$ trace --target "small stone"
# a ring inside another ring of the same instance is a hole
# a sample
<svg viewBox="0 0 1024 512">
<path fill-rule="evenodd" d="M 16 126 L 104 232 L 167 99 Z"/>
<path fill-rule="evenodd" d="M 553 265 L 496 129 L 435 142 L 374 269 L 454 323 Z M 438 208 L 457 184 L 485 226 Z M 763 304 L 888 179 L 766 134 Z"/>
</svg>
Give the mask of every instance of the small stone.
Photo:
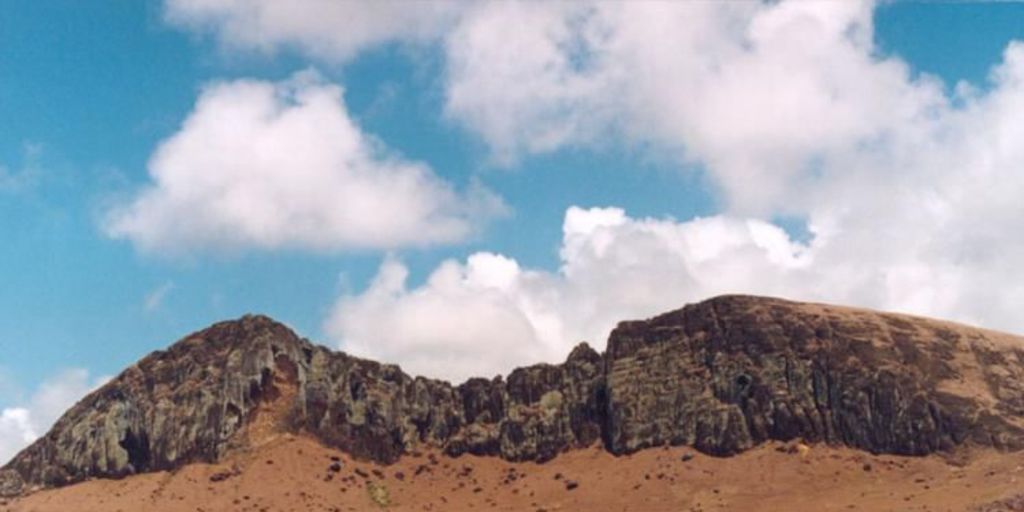
<svg viewBox="0 0 1024 512">
<path fill-rule="evenodd" d="M 565 485 L 566 489 L 571 491 L 579 487 L 579 483 L 573 480 L 566 480 Z"/>
<path fill-rule="evenodd" d="M 234 475 L 228 471 L 221 471 L 211 475 L 208 479 L 212 482 L 220 482 L 228 479 Z"/>
</svg>

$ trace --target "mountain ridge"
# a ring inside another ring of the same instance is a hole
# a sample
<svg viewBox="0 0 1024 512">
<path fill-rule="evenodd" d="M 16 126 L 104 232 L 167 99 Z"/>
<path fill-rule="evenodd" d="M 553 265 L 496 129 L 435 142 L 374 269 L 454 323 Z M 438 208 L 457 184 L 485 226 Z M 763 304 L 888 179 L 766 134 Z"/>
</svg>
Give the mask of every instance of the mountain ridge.
<svg viewBox="0 0 1024 512">
<path fill-rule="evenodd" d="M 218 323 L 148 355 L 75 405 L 42 437 L 0 469 L 0 493 L 11 495 L 83 481 L 178 468 L 191 462 L 215 462 L 232 450 L 258 445 L 280 434 L 302 432 L 358 458 L 389 464 L 422 447 L 440 449 L 452 456 L 470 453 L 517 461 L 546 461 L 565 451 L 598 443 L 616 456 L 661 445 L 687 445 L 712 455 L 734 455 L 770 440 L 824 442 L 879 453 L 922 455 L 976 445 L 1011 451 L 1024 448 L 1024 342 L 1014 336 L 929 319 L 763 297 L 731 295 L 717 297 L 642 321 L 621 322 L 611 334 L 604 354 L 581 342 L 561 364 L 540 364 L 514 370 L 506 377 L 472 378 L 456 386 L 442 380 L 408 376 L 399 367 L 350 356 L 304 340 L 285 326 L 261 314 Z"/>
</svg>

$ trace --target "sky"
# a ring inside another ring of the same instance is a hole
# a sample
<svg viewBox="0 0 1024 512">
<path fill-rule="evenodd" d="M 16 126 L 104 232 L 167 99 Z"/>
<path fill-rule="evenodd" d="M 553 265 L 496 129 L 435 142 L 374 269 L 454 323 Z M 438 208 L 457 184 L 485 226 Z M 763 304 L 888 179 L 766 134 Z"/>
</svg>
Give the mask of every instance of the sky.
<svg viewBox="0 0 1024 512">
<path fill-rule="evenodd" d="M 453 380 L 501 374 L 520 364 L 560 361 L 579 340 L 600 348 L 617 321 L 650 316 L 722 293 L 754 293 L 923 314 L 1024 334 L 1024 235 L 1024 42 L 1024 3 L 792 2 L 369 2 L 193 0 L 83 2 L 44 0 L 0 4 L 0 462 L 44 432 L 66 407 L 141 357 L 213 322 L 252 313 L 269 314 L 316 342 L 361 356 L 399 363 L 408 372 Z"/>
</svg>

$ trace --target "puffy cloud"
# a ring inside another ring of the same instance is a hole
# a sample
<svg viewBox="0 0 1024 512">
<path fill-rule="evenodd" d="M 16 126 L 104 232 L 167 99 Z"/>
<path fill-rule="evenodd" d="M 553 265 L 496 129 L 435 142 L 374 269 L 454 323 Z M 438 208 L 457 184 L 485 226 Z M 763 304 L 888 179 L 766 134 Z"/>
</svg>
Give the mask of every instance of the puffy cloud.
<svg viewBox="0 0 1024 512">
<path fill-rule="evenodd" d="M 936 143 L 963 97 L 946 95 L 940 82 L 926 76 L 914 77 L 901 59 L 882 56 L 874 46 L 873 2 L 671 2 L 638 0 L 631 2 L 477 2 L 461 4 L 433 27 L 445 58 L 445 114 L 480 136 L 493 149 L 497 162 L 511 164 L 524 155 L 553 151 L 568 146 L 592 146 L 620 140 L 700 165 L 723 194 L 730 212 L 768 218 L 777 213 L 807 216 L 824 190 L 866 175 L 876 187 L 922 145 Z M 313 3 L 302 6 L 273 4 L 286 13 L 252 20 L 241 14 L 209 21 L 224 37 L 236 31 L 252 34 L 265 44 L 280 44 L 284 41 L 267 35 L 286 28 L 305 48 L 325 40 L 344 41 L 347 31 L 322 32 L 315 20 L 331 18 L 335 3 Z M 380 41 L 402 40 L 418 32 L 397 22 L 391 37 Z M 234 12 L 236 3 L 196 1 Z M 169 3 L 169 13 L 177 12 L 176 2 Z"/>
<path fill-rule="evenodd" d="M 480 135 L 491 146 L 499 162 L 512 163 L 520 154 L 551 151 L 565 145 L 591 142 L 605 131 L 618 114 L 620 93 L 603 58 L 595 50 L 606 38 L 604 22 L 596 18 L 596 5 L 567 2 L 484 2 L 468 12 L 445 39 L 447 75 L 446 94 L 446 114 Z"/>
<path fill-rule="evenodd" d="M 553 151 L 566 146 L 597 145 L 619 138 L 679 155 L 681 159 L 703 164 L 729 199 L 731 208 L 761 214 L 790 205 L 793 191 L 836 171 L 830 162 L 862 147 L 875 145 L 945 105 L 941 84 L 926 77 L 913 79 L 902 60 L 880 56 L 873 45 L 873 2 L 670 2 L 651 0 L 624 2 L 482 2 L 441 4 L 380 2 L 369 8 L 342 2 L 245 2 L 225 0 L 170 0 L 166 8 L 171 19 L 201 23 L 235 44 L 256 49 L 293 45 L 318 58 L 347 59 L 357 50 L 397 41 L 417 40 L 440 41 L 445 71 L 445 114 L 480 136 L 492 147 L 497 161 L 509 165 L 523 155 Z"/>
<path fill-rule="evenodd" d="M 942 228 L 900 241 L 894 235 L 911 228 L 906 224 L 894 230 L 891 240 L 874 224 L 853 225 L 838 231 L 832 226 L 811 225 L 812 239 L 806 243 L 794 241 L 782 228 L 761 220 L 722 215 L 680 222 L 672 219 L 636 219 L 615 208 L 572 209 L 565 215 L 560 268 L 554 272 L 523 268 L 511 257 L 483 252 L 471 255 L 463 262 L 449 260 L 438 266 L 421 286 L 409 286 L 407 268 L 393 258 L 386 260 L 372 284 L 363 292 L 340 297 L 323 328 L 346 352 L 398 363 L 413 373 L 455 380 L 506 373 L 515 366 L 562 360 L 574 344 L 584 339 L 600 349 L 617 321 L 644 318 L 722 293 L 750 293 L 878 308 L 942 317 L 1009 329 L 1024 330 L 1024 322 L 1014 308 L 1024 297 L 1024 270 L 1008 268 L 1019 255 L 995 255 L 983 250 L 987 261 L 968 264 L 955 252 L 936 256 L 930 246 L 943 238 Z M 884 219 L 880 222 L 901 223 L 901 219 Z"/>
<path fill-rule="evenodd" d="M 386 248 L 454 242 L 469 236 L 476 223 L 501 210 L 502 202 L 481 186 L 473 185 L 462 195 L 423 164 L 405 161 L 359 130 L 346 111 L 340 87 L 324 82 L 317 74 L 306 71 L 280 83 L 246 79 L 208 85 L 178 132 L 162 143 L 148 163 L 153 183 L 141 191 L 133 200 L 110 211 L 104 227 L 110 236 L 132 240 L 142 251 L 183 252 L 194 250 L 230 251 L 251 248 L 265 249 L 294 248 L 328 251 L 357 248 Z"/>
<path fill-rule="evenodd" d="M 406 281 L 408 272 L 405 266 L 392 258 L 385 261 L 372 285 L 362 295 L 342 297 L 324 329 L 345 340 L 344 348 L 354 354 L 402 362 L 407 370 L 426 375 L 462 378 L 472 374 L 491 376 L 505 371 L 510 361 L 550 357 L 529 314 L 532 310 L 531 297 L 520 293 L 524 276 L 516 263 L 508 258 L 486 253 L 479 253 L 470 257 L 464 266 L 450 260 L 440 266 L 421 289 L 409 290 Z"/>
<path fill-rule="evenodd" d="M 445 71 L 445 115 L 484 139 L 500 164 L 563 148 L 627 144 L 699 166 L 724 200 L 721 215 L 693 220 L 633 219 L 617 209 L 570 210 L 565 218 L 561 266 L 555 272 L 521 268 L 511 256 L 481 253 L 460 261 L 446 261 L 421 285 L 409 284 L 402 263 L 389 259 L 369 289 L 340 299 L 325 328 L 349 350 L 407 364 L 412 371 L 460 378 L 471 373 L 494 373 L 518 364 L 562 358 L 572 343 L 585 338 L 599 345 L 615 320 L 648 315 L 722 292 L 763 293 L 940 316 L 1008 330 L 1024 331 L 1024 321 L 1015 307 L 1024 300 L 1024 238 L 1020 237 L 1024 201 L 1024 44 L 1011 42 L 983 88 L 961 83 L 950 87 L 933 77 L 914 73 L 899 57 L 882 55 L 874 43 L 874 2 L 636 2 L 473 2 L 438 28 Z M 796 242 L 770 220 L 781 216 L 805 222 L 810 236 L 805 243 Z M 451 350 L 450 361 L 435 355 Z"/>
<path fill-rule="evenodd" d="M 446 23 L 435 25 L 445 65 L 445 113 L 487 141 L 499 162 L 512 163 L 524 155 L 553 151 L 568 146 L 594 146 L 621 140 L 701 166 L 724 197 L 730 213 L 770 218 L 776 214 L 810 217 L 832 207 L 836 196 L 872 201 L 876 191 L 932 186 L 950 176 L 963 176 L 969 155 L 960 151 L 950 160 L 929 157 L 934 153 L 950 156 L 949 143 L 957 150 L 973 151 L 956 134 L 977 142 L 990 127 L 979 123 L 998 92 L 980 93 L 963 84 L 949 94 L 940 81 L 927 75 L 915 76 L 900 58 L 881 55 L 874 43 L 874 2 L 672 2 L 639 0 L 628 2 L 478 2 L 459 4 Z M 329 3 L 278 7 L 300 13 L 266 19 L 287 26 L 290 18 L 330 18 Z M 313 23 L 293 25 L 294 37 L 310 44 L 321 38 Z M 1013 63 L 992 74 L 998 90 L 1013 89 Z M 392 41 L 413 32 L 408 27 L 394 31 Z M 223 33 L 231 33 L 230 22 L 213 23 Z M 253 22 L 246 22 L 252 33 L 262 33 Z M 345 39 L 344 30 L 325 38 Z M 982 133 L 962 132 L 976 126 Z"/>
<path fill-rule="evenodd" d="M 0 409 L 0 465 L 2 465 L 41 435 L 45 433 L 60 416 L 86 394 L 104 384 L 110 377 L 90 378 L 88 371 L 81 369 L 68 369 L 44 381 L 26 404 Z"/>
<path fill-rule="evenodd" d="M 893 131 L 912 128 L 935 109 L 946 106 L 940 84 L 926 77 L 913 80 L 902 60 L 879 57 L 873 46 L 871 2 L 776 2 L 768 3 L 635 1 L 629 2 L 484 3 L 466 14 L 445 40 L 448 74 L 446 113 L 484 138 L 502 161 L 514 161 L 519 155 L 552 151 L 565 146 L 600 145 L 616 138 L 702 165 L 725 196 L 732 211 L 760 214 L 791 208 L 799 191 L 839 171 L 833 164 L 866 147 L 870 150 L 887 141 Z"/>
<path fill-rule="evenodd" d="M 36 439 L 38 435 L 31 423 L 29 410 L 22 408 L 5 408 L 0 413 L 0 464 L 5 463 L 19 451 Z"/>
<path fill-rule="evenodd" d="M 464 262 L 445 261 L 419 287 L 409 288 L 407 268 L 393 258 L 386 259 L 373 283 L 363 293 L 341 297 L 325 324 L 325 332 L 341 342 L 342 349 L 363 356 L 398 362 L 414 373 L 460 380 L 473 375 L 490 376 L 508 372 L 513 366 L 563 359 L 573 344 L 584 339 L 601 348 L 610 329 L 620 320 L 645 317 L 709 294 L 748 290 L 750 282 L 759 282 L 763 292 L 780 293 L 811 264 L 808 247 L 792 242 L 782 229 L 762 221 L 715 217 L 680 223 L 671 220 L 633 219 L 617 208 L 583 210 L 575 207 L 566 211 L 560 268 L 556 273 L 523 268 L 510 257 L 484 252 L 473 254 Z"/>
<path fill-rule="evenodd" d="M 823 269 L 820 279 L 874 281 L 851 298 L 857 303 L 947 316 L 1010 329 L 1024 328 L 1010 309 L 1021 293 L 1013 284 L 1024 241 L 1013 234 L 1020 230 L 1024 154 L 1018 142 L 1024 132 L 1024 45 L 1011 42 L 983 91 L 962 83 L 948 91 L 935 77 L 913 75 L 901 59 L 880 55 L 874 43 L 872 2 L 818 2 L 724 3 L 638 2 L 535 4 L 487 3 L 466 14 L 447 39 L 449 79 L 447 113 L 481 135 L 504 161 L 568 146 L 605 144 L 611 136 L 699 165 L 721 194 L 727 216 L 769 219 L 784 215 L 805 220 L 816 236 L 815 260 Z M 804 288 L 796 287 L 784 294 L 799 295 Z"/>
<path fill-rule="evenodd" d="M 385 44 L 396 40 L 413 42 L 428 40 L 437 36 L 456 13 L 456 4 L 451 2 L 424 0 L 413 2 L 390 1 L 370 2 L 357 2 L 326 0 L 293 0 L 286 2 L 275 0 L 166 0 L 166 15 L 171 22 L 200 30 L 212 30 L 229 46 L 270 51 L 281 45 L 294 47 L 326 59 L 341 61 L 352 57 L 359 51 L 378 44 Z"/>
</svg>

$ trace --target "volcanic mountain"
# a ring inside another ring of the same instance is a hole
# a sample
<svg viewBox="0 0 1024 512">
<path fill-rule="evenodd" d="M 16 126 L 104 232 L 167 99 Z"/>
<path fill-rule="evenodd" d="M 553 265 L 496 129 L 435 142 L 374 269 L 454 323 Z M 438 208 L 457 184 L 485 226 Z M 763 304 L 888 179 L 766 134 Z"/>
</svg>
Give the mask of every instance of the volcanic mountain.
<svg viewBox="0 0 1024 512">
<path fill-rule="evenodd" d="M 752 460 L 793 457 L 840 474 L 839 460 L 854 460 L 858 474 L 875 467 L 904 467 L 925 464 L 960 465 L 983 459 L 1011 480 L 975 490 L 997 510 L 1024 510 L 1024 496 L 1003 496 L 1015 487 L 1024 459 L 1014 452 L 1024 449 L 1024 338 L 911 316 L 750 296 L 721 296 L 643 321 L 622 322 L 610 335 L 604 354 L 580 343 L 562 364 L 537 364 L 494 379 L 475 378 L 458 385 L 403 373 L 399 367 L 354 357 L 311 343 L 266 316 L 249 316 L 211 326 L 146 357 L 76 404 L 41 438 L 0 469 L 0 493 L 15 510 L 47 510 L 19 505 L 79 487 L 154 475 L 190 474 L 194 467 L 215 468 L 197 488 L 213 490 L 211 482 L 244 478 L 241 467 L 274 452 L 278 460 L 288 460 L 281 450 L 308 454 L 318 469 L 323 457 L 332 461 L 328 472 L 316 476 L 320 486 L 352 465 L 359 476 L 338 477 L 346 489 L 360 486 L 372 499 L 381 487 L 370 474 L 395 470 L 396 485 L 408 485 L 423 473 L 451 469 L 452 478 L 478 478 L 459 468 L 466 461 L 492 468 L 497 482 L 512 486 L 524 466 L 541 473 L 589 456 L 579 473 L 628 468 L 663 456 L 727 469 L 730 460 L 747 461 L 733 470 L 748 470 Z M 684 480 L 677 468 L 652 475 L 667 488 L 665 509 L 711 510 L 717 496 L 694 509 L 692 491 L 686 498 L 671 490 Z M 528 500 L 510 509 L 544 509 L 542 486 L 514 499 Z M 558 472 L 550 479 L 581 497 L 588 491 Z M 613 494 L 599 503 L 612 504 L 627 480 L 612 479 L 603 489 Z M 455 485 L 436 476 L 426 493 Z M 76 509 L 117 510 L 112 507 L 78 501 Z M 249 494 L 230 502 L 246 510 Z M 433 510 L 459 509 L 446 499 Z M 470 496 L 492 492 L 477 485 Z M 323 510 L 342 510 L 325 499 Z M 500 508 L 504 502 L 493 496 L 490 506 Z M 296 496 L 301 489 L 277 489 Z M 662 510 L 653 505 L 633 510 Z"/>
</svg>

